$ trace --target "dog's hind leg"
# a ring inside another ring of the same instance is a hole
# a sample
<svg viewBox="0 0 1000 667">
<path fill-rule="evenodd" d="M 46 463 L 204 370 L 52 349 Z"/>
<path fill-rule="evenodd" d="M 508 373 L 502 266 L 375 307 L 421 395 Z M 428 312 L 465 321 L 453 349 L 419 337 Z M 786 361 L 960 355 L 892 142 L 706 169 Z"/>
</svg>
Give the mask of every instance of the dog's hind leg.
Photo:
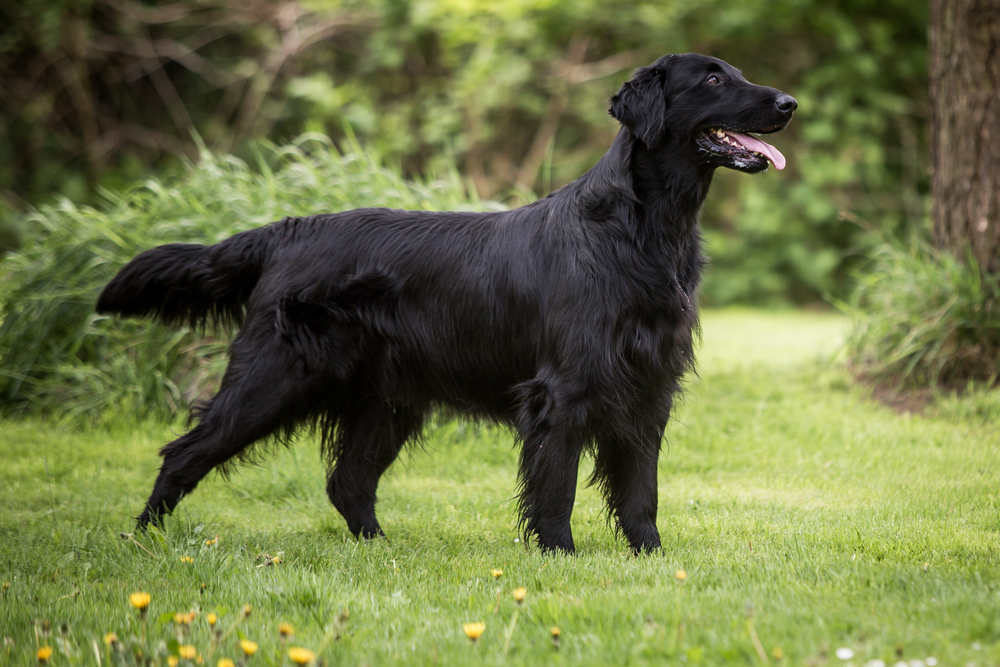
<svg viewBox="0 0 1000 667">
<path fill-rule="evenodd" d="M 535 379 L 521 386 L 521 404 L 518 428 L 522 442 L 522 449 L 519 474 L 521 487 L 520 504 L 522 515 L 521 522 L 527 533 L 536 535 L 539 546 L 544 552 L 561 551 L 573 554 L 575 550 L 570 521 L 575 499 L 579 461 L 585 441 L 582 429 L 573 427 L 577 421 L 556 405 L 554 393 L 544 380 Z"/>
<path fill-rule="evenodd" d="M 639 419 L 633 419 L 634 430 L 631 438 L 625 438 L 618 434 L 598 434 L 593 477 L 591 481 L 600 487 L 606 499 L 610 513 L 636 553 L 654 550 L 662 546 L 656 524 L 658 495 L 657 482 L 657 461 L 664 429 L 663 424 L 655 424 Z"/>
<path fill-rule="evenodd" d="M 151 495 L 137 523 L 141 529 L 151 522 L 160 523 L 164 514 L 170 513 L 185 494 L 189 494 L 209 472 L 243 452 L 246 447 L 282 429 L 290 430 L 309 415 L 308 387 L 313 383 L 304 367 L 278 341 L 255 347 L 243 336 L 238 336 L 231 349 L 232 357 L 217 395 L 195 413 L 199 421 L 193 429 L 161 449 L 163 461 Z"/>
<path fill-rule="evenodd" d="M 329 447 L 331 469 L 328 479 L 327 493 L 331 502 L 346 520 L 349 529 L 356 537 L 373 538 L 384 534 L 375 514 L 376 493 L 379 479 L 397 457 L 406 441 L 418 435 L 422 427 L 425 411 L 416 408 L 394 405 L 376 397 L 365 397 L 340 408 L 340 416 L 335 439 Z"/>
</svg>

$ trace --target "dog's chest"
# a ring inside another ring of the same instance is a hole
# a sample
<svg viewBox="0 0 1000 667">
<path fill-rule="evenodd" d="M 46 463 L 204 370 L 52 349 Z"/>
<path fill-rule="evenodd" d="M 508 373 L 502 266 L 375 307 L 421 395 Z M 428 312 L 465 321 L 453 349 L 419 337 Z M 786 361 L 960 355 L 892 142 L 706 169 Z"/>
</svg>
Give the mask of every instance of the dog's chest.
<svg viewBox="0 0 1000 667">
<path fill-rule="evenodd" d="M 616 327 L 613 345 L 618 357 L 632 374 L 652 379 L 659 377 L 677 377 L 690 368 L 693 360 L 693 332 L 697 324 L 697 312 L 694 304 L 684 289 L 678 289 L 668 296 L 673 304 L 658 308 L 649 303 L 643 310 L 621 314 Z"/>
</svg>

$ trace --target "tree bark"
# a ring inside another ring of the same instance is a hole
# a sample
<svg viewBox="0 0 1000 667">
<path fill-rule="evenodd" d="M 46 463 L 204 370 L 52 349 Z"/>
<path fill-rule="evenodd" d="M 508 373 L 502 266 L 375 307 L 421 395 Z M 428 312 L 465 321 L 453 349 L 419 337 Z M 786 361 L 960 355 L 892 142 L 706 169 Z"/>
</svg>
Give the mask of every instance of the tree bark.
<svg viewBox="0 0 1000 667">
<path fill-rule="evenodd" d="M 931 116 L 931 154 L 934 239 L 939 246 L 950 250 L 964 259 L 970 250 L 982 270 L 993 274 L 1000 273 L 1000 0 L 930 0 L 929 57 Z"/>
</svg>

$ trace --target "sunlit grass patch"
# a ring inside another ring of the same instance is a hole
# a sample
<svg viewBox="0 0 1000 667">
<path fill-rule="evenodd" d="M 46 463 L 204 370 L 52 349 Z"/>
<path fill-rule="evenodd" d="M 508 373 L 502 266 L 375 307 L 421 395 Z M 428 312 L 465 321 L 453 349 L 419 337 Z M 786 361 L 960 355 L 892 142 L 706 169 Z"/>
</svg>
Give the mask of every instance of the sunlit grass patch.
<svg viewBox="0 0 1000 667">
<path fill-rule="evenodd" d="M 669 429 L 659 465 L 659 523 L 664 551 L 636 558 L 608 526 L 601 499 L 594 489 L 580 488 L 572 519 L 579 555 L 546 557 L 518 540 L 515 503 L 517 450 L 504 429 L 438 420 L 428 429 L 426 447 L 403 456 L 380 486 L 379 516 L 389 538 L 358 543 L 326 499 L 324 469 L 316 440 L 308 438 L 226 481 L 211 475 L 184 501 L 162 531 L 131 532 L 159 465 L 156 449 L 181 427 L 146 422 L 92 429 L 30 421 L 5 421 L 0 497 L 0 627 L 10 664 L 37 664 L 39 649 L 50 646 L 49 664 L 96 665 L 95 642 L 104 667 L 141 644 L 159 666 L 189 645 L 211 667 L 226 659 L 251 665 L 334 664 L 699 664 L 878 665 L 935 657 L 941 665 L 1000 663 L 1000 478 L 995 396 L 981 393 L 944 400 L 923 416 L 901 415 L 869 400 L 839 364 L 828 362 L 846 322 L 826 314 L 708 312 L 701 368 Z M 146 621 L 128 599 L 136 591 L 150 595 Z M 462 625 L 484 623 L 474 646 Z M 585 460 L 579 475 L 582 484 L 593 465 Z M 849 648 L 854 657 L 844 663 L 836 650 Z M 249 657 L 240 640 L 257 644 Z M 747 344 L 750 337 L 783 343 Z"/>
</svg>

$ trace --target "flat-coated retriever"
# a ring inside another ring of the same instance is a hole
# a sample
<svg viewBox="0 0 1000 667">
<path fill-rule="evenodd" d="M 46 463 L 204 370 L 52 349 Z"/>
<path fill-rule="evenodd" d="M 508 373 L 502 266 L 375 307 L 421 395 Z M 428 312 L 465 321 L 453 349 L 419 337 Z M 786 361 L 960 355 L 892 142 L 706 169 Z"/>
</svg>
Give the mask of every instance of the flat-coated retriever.
<svg viewBox="0 0 1000 667">
<path fill-rule="evenodd" d="M 329 467 L 327 494 L 353 534 L 368 538 L 383 534 L 374 510 L 378 481 L 407 441 L 418 438 L 428 412 L 437 405 L 511 425 L 520 439 L 519 501 L 522 527 L 545 550 L 574 551 L 571 524 L 580 455 L 587 449 L 596 460 L 592 478 L 606 497 L 609 513 L 636 552 L 661 546 L 657 526 L 657 461 L 666 424 L 683 375 L 693 367 L 692 337 L 697 325 L 697 292 L 703 263 L 698 216 L 717 166 L 753 173 L 785 165 L 780 152 L 752 135 L 783 130 L 797 106 L 795 99 L 775 89 L 751 84 L 727 62 L 695 54 L 666 56 L 639 70 L 611 99 L 610 112 L 623 126 L 609 150 L 589 173 L 545 198 L 512 211 L 481 213 L 365 209 L 281 220 L 213 245 L 169 244 L 146 251 L 127 264 L 102 291 L 97 312 L 156 317 L 168 323 L 202 324 L 208 320 L 240 324 L 218 395 L 192 411 L 198 424 L 162 449 L 163 464 L 138 525 L 158 522 L 213 469 L 246 455 L 254 443 L 272 437 L 286 440 L 303 423 L 319 423 Z"/>
</svg>

